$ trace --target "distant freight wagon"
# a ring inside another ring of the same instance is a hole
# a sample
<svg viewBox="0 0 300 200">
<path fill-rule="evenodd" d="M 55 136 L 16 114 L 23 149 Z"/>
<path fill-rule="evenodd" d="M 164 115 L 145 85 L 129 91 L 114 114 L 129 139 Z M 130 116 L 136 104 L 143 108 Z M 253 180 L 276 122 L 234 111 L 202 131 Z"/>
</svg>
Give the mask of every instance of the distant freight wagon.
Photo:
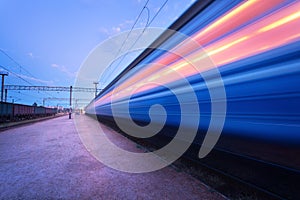
<svg viewBox="0 0 300 200">
<path fill-rule="evenodd" d="M 48 108 L 40 106 L 32 106 L 20 104 L 16 104 L 10 103 L 0 102 L 0 123 L 2 123 L 12 121 L 18 121 L 27 119 L 31 119 L 41 117 L 49 116 L 54 115 L 58 112 L 56 108 Z"/>
</svg>

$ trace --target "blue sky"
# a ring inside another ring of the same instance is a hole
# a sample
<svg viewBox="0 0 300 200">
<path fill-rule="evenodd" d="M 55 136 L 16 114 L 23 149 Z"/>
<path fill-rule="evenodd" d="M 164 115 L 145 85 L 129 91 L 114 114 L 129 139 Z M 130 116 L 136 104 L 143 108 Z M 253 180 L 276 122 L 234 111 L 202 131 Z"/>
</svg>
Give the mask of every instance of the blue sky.
<svg viewBox="0 0 300 200">
<path fill-rule="evenodd" d="M 36 0 L 0 0 L 0 65 L 9 70 L 9 75 L 5 81 L 6 84 L 21 85 L 41 85 L 64 86 L 73 85 L 76 74 L 81 64 L 93 48 L 100 43 L 110 37 L 121 32 L 130 30 L 138 15 L 146 3 L 146 0 L 55 0 L 46 0 L 42 1 Z M 193 0 L 169 0 L 150 26 L 166 28 L 192 4 Z M 8 102 L 14 100 L 20 103 L 32 104 L 34 102 L 41 104 L 43 98 L 50 96 L 54 97 L 67 97 L 68 95 L 64 93 L 54 93 L 19 91 L 9 91 L 8 98 Z M 160 8 L 166 0 L 149 0 L 147 7 L 150 12 L 150 20 Z M 135 28 L 143 28 L 147 20 L 147 13 L 143 12 L 136 25 Z M 58 102 L 48 102 L 48 105 L 56 105 Z M 14 59 L 16 62 L 12 61 L 7 55 Z"/>
</svg>

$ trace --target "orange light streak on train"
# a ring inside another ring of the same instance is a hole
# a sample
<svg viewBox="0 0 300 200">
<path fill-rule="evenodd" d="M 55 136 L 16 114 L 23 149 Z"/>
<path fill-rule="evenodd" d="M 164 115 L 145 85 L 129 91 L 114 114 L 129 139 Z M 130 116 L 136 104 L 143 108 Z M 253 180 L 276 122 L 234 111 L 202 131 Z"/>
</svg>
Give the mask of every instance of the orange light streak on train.
<svg viewBox="0 0 300 200">
<path fill-rule="evenodd" d="M 210 69 L 216 66 L 218 67 L 228 63 L 233 62 L 248 57 L 279 47 L 300 39 L 299 29 L 300 25 L 300 1 L 284 7 L 237 31 L 213 43 L 206 46 L 202 49 L 192 49 L 197 45 L 190 45 L 189 41 L 186 45 L 184 42 L 178 45 L 174 48 L 173 52 L 186 55 L 189 51 L 194 53 L 186 56 L 186 59 L 181 59 L 168 65 L 179 57 L 173 54 L 168 54 L 159 60 L 155 62 L 155 65 L 150 65 L 141 70 L 133 77 L 128 79 L 112 91 L 98 99 L 96 103 L 105 103 L 111 101 L 112 94 L 116 95 L 114 100 L 123 98 L 130 95 L 130 93 L 138 93 L 155 87 L 153 84 L 137 89 L 139 87 L 145 85 L 149 82 L 157 82 L 166 84 L 178 80 L 178 74 L 184 77 L 191 76 Z M 192 39 L 200 43 L 206 44 L 210 41 L 218 37 L 234 28 L 263 13 L 275 6 L 275 3 L 279 4 L 281 1 L 272 2 L 272 7 L 270 1 L 260 1 L 263 5 L 257 7 L 256 1 L 248 1 L 228 12 L 210 25 L 193 35 Z M 256 14 L 250 14 L 245 9 L 250 10 Z M 206 60 L 211 59 L 215 65 L 213 65 Z M 192 61 L 194 65 L 189 64 L 186 60 Z M 237 19 L 231 24 L 230 22 L 233 18 Z"/>
</svg>

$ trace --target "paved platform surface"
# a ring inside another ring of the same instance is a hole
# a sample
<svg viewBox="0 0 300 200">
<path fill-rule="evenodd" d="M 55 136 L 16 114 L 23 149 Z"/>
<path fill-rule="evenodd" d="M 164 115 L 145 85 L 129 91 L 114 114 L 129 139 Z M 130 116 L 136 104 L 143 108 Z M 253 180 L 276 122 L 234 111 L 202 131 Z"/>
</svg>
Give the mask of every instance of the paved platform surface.
<svg viewBox="0 0 300 200">
<path fill-rule="evenodd" d="M 209 188 L 198 180 L 183 172 L 178 172 L 173 167 L 168 167 L 154 172 L 139 174 L 132 174 L 118 171 L 107 167 L 91 156 L 82 143 L 74 125 L 74 121 L 65 116 L 36 123 L 13 128 L 0 132 L 0 199 L 224 199 L 224 197 Z M 128 140 L 120 136 L 109 128 L 106 128 L 108 134 L 117 140 Z M 124 142 L 120 141 L 121 144 L 133 143 L 129 141 Z"/>
</svg>

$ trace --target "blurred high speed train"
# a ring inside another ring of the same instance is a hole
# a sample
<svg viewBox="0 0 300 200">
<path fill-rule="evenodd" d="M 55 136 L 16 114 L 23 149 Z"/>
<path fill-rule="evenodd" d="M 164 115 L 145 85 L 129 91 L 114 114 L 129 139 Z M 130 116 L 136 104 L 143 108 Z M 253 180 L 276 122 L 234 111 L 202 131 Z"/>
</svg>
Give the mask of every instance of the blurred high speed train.
<svg viewBox="0 0 300 200">
<path fill-rule="evenodd" d="M 95 114 L 100 118 L 113 121 L 117 118 L 131 118 L 136 124 L 144 126 L 150 123 L 161 123 L 154 117 L 162 113 L 155 113 L 150 119 L 149 110 L 152 105 L 159 104 L 164 107 L 166 114 L 163 128 L 160 134 L 171 140 L 180 126 L 196 128 L 197 132 L 193 145 L 198 151 L 209 129 L 213 129 L 220 125 L 213 117 L 224 118 L 224 124 L 221 135 L 214 149 L 203 159 L 197 158 L 200 163 L 207 165 L 259 187 L 280 197 L 295 199 L 300 196 L 300 83 L 300 1 L 286 0 L 258 1 L 254 0 L 248 1 L 233 0 L 229 1 L 215 1 L 203 0 L 195 3 L 177 20 L 169 28 L 187 36 L 179 38 L 177 33 L 164 32 L 152 45 L 153 48 L 148 48 L 108 85 L 89 105 L 86 109 L 86 113 Z M 224 86 L 225 93 L 213 99 L 214 83 L 221 83 L 218 87 Z M 129 117 L 124 114 L 124 110 L 113 109 L 129 101 Z M 212 117 L 213 105 L 223 105 Z M 190 156 L 198 157 L 196 151 L 191 150 Z M 196 96 L 196 101 L 192 99 L 190 87 Z M 188 105 L 185 111 L 181 111 L 181 105 Z M 177 90 L 185 98 L 178 99 Z M 183 121 L 186 116 L 191 120 Z M 220 74 L 216 76 L 216 68 Z M 192 124 L 195 119 L 197 124 Z"/>
</svg>

